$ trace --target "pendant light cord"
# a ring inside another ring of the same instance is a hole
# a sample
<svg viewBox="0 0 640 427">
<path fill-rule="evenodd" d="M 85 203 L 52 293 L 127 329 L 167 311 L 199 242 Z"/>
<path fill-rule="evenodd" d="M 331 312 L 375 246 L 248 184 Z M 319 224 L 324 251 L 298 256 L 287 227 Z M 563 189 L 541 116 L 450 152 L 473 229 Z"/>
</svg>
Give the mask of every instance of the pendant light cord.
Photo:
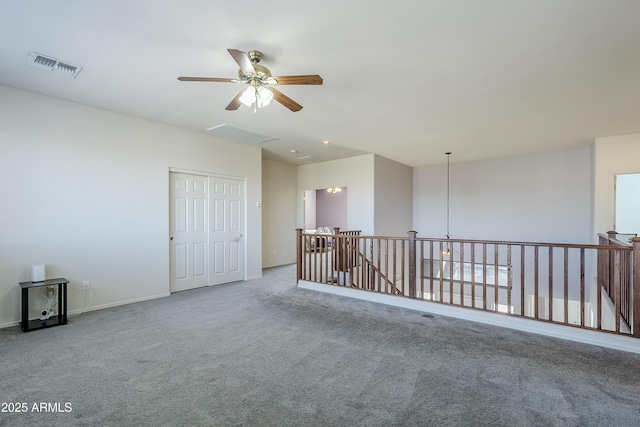
<svg viewBox="0 0 640 427">
<path fill-rule="evenodd" d="M 450 237 L 450 156 L 451 152 L 444 153 L 447 155 L 447 232 L 446 236 L 448 240 Z"/>
</svg>

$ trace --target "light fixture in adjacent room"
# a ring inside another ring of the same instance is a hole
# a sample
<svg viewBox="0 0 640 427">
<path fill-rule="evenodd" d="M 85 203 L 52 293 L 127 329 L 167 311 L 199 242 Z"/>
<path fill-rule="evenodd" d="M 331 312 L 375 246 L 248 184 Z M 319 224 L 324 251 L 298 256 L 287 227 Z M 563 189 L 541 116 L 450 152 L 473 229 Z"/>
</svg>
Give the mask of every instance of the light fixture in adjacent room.
<svg viewBox="0 0 640 427">
<path fill-rule="evenodd" d="M 328 187 L 326 191 L 333 194 L 338 193 L 342 191 L 342 188 L 338 187 Z"/>
<path fill-rule="evenodd" d="M 451 249 L 449 241 L 450 237 L 450 158 L 451 152 L 446 152 L 447 158 L 447 184 L 446 189 L 447 193 L 446 210 L 446 235 L 447 241 L 444 249 L 442 252 L 443 255 L 451 255 Z"/>
</svg>

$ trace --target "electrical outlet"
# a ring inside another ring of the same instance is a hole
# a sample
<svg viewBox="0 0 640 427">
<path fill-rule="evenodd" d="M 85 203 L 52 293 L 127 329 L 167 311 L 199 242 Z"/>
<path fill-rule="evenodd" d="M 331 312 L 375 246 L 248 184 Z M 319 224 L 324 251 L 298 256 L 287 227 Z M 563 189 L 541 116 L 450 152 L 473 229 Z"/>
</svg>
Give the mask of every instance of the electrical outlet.
<svg viewBox="0 0 640 427">
<path fill-rule="evenodd" d="M 83 289 L 86 290 L 90 289 L 90 284 L 89 280 L 85 280 L 84 282 L 83 280 Z"/>
</svg>

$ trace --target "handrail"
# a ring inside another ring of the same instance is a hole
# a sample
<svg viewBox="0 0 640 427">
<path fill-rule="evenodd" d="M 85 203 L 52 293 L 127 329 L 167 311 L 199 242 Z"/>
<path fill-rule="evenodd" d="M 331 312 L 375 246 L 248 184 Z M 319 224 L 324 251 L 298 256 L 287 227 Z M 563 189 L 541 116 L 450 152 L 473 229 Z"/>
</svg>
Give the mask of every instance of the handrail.
<svg viewBox="0 0 640 427">
<path fill-rule="evenodd" d="M 359 231 L 346 232 L 336 228 L 333 234 L 320 235 L 330 241 L 328 251 L 308 250 L 311 240 L 320 236 L 298 229 L 298 254 L 297 279 L 382 293 L 488 311 L 566 325 L 640 337 L 640 238 L 634 238 L 631 244 L 620 241 L 609 235 L 600 235 L 600 244 L 588 244 L 452 239 L 417 237 L 415 230 L 402 237 L 360 235 Z M 496 287 L 498 272 L 501 285 Z M 452 250 L 443 255 L 444 248 Z"/>
</svg>

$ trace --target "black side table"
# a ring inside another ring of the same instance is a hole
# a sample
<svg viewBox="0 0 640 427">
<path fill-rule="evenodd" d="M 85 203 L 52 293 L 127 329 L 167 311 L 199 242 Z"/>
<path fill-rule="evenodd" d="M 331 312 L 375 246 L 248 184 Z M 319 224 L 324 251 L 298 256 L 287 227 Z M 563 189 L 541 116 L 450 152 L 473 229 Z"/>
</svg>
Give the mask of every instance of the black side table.
<svg viewBox="0 0 640 427">
<path fill-rule="evenodd" d="M 21 282 L 20 284 L 22 295 L 22 316 L 21 327 L 24 332 L 65 324 L 67 324 L 67 288 L 68 280 L 61 278 L 57 278 L 38 282 Z M 58 314 L 46 320 L 36 319 L 29 321 L 29 289 L 39 287 L 47 287 L 50 286 L 57 286 L 58 302 Z"/>
</svg>

